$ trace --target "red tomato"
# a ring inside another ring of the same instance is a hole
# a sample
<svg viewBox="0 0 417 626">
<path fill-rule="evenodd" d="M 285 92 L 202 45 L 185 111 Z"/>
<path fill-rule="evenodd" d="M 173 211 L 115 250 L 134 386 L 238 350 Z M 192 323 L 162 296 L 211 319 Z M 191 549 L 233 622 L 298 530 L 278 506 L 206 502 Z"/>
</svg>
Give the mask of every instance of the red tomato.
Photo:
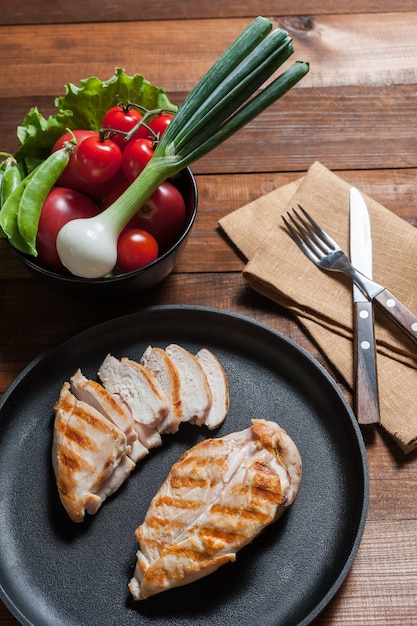
<svg viewBox="0 0 417 626">
<path fill-rule="evenodd" d="M 157 189 L 132 219 L 129 225 L 146 230 L 154 236 L 158 243 L 160 253 L 165 252 L 177 241 L 185 227 L 186 219 L 186 209 L 185 202 L 181 194 L 176 187 L 166 180 Z"/>
<path fill-rule="evenodd" d="M 122 170 L 126 178 L 129 182 L 133 182 L 145 167 L 152 157 L 154 152 L 153 146 L 155 142 L 151 139 L 141 138 L 130 141 L 123 152 L 122 161 Z"/>
<path fill-rule="evenodd" d="M 172 120 L 174 116 L 173 114 L 165 113 L 166 114 L 161 113 L 148 123 L 149 126 L 158 137 L 159 139 L 163 135 L 168 126 Z"/>
<path fill-rule="evenodd" d="M 71 189 L 59 187 L 54 187 L 48 195 L 43 205 L 40 217 L 36 244 L 39 260 L 42 266 L 53 271 L 60 273 L 65 273 L 66 271 L 59 258 L 56 248 L 56 238 L 60 230 L 68 221 L 79 218 L 93 217 L 100 212 L 93 200 L 81 193 Z"/>
<path fill-rule="evenodd" d="M 108 139 L 103 141 L 100 137 L 86 137 L 77 148 L 75 154 L 75 163 L 82 177 L 91 182 L 103 183 L 111 179 L 116 175 L 120 168 L 122 160 L 122 152 L 116 143 Z"/>
<path fill-rule="evenodd" d="M 78 170 L 75 161 L 75 152 L 70 157 L 69 162 L 64 171 L 59 178 L 57 182 L 57 186 L 64 187 L 77 190 L 89 195 L 95 200 L 99 200 L 107 194 L 109 190 L 114 186 L 119 178 L 119 171 L 114 178 L 104 183 L 92 183 L 83 178 Z M 79 145 L 82 141 L 88 137 L 99 137 L 99 133 L 95 131 L 83 130 L 74 130 L 73 133 Z M 55 152 L 62 147 L 65 141 L 71 140 L 71 134 L 67 132 L 57 140 L 50 152 Z"/>
<path fill-rule="evenodd" d="M 114 186 L 104 198 L 101 206 L 103 211 L 104 210 L 109 207 L 127 188 L 131 183 L 130 183 L 124 179 L 114 185 Z"/>
<path fill-rule="evenodd" d="M 158 255 L 158 245 L 154 237 L 149 233 L 143 230 L 132 228 L 125 228 L 119 236 L 117 247 L 118 254 L 117 261 L 117 265 L 122 272 L 130 272 L 145 266 L 157 259 Z"/>
<path fill-rule="evenodd" d="M 110 137 L 119 147 L 123 151 L 127 144 L 124 138 L 125 137 L 124 133 L 128 133 L 142 118 L 141 114 L 134 108 L 121 105 L 117 105 L 111 109 L 103 116 L 102 125 L 103 129 L 110 129 L 118 131 L 123 131 L 119 134 L 115 134 Z M 131 140 L 141 137 L 149 137 L 150 133 L 144 126 L 141 126 L 134 134 Z"/>
</svg>

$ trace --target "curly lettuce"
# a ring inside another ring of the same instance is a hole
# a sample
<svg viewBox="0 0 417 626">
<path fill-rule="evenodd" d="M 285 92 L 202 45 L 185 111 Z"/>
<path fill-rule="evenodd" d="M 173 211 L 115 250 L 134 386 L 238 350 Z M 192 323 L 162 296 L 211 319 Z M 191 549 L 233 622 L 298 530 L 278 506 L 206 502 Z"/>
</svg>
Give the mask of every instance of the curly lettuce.
<svg viewBox="0 0 417 626">
<path fill-rule="evenodd" d="M 177 110 L 176 106 L 170 102 L 164 90 L 150 83 L 141 75 L 127 76 L 123 68 L 116 68 L 115 74 L 106 81 L 102 81 L 96 77 L 92 77 L 81 80 L 79 86 L 69 83 L 65 85 L 65 95 L 55 99 L 57 113 L 45 118 L 35 106 L 27 114 L 17 130 L 19 145 L 18 151 L 15 156 L 25 173 L 32 171 L 39 163 L 47 158 L 54 143 L 61 136 L 69 129 L 100 130 L 102 118 L 108 109 L 120 102 L 124 103 L 133 102 L 150 110 L 157 109 Z"/>
</svg>

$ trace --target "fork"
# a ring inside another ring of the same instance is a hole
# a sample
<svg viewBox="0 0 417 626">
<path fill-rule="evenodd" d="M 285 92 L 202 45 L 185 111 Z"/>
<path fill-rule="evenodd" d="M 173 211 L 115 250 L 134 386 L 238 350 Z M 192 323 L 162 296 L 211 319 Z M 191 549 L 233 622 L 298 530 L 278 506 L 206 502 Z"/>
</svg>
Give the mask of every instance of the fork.
<svg viewBox="0 0 417 626">
<path fill-rule="evenodd" d="M 343 273 L 349 276 L 367 298 L 372 301 L 412 340 L 417 344 L 417 317 L 389 291 L 357 270 L 350 262 L 346 254 L 340 247 L 298 203 L 299 211 L 292 209 L 292 214 L 287 211 L 287 217 L 281 216 L 290 235 L 301 250 L 316 266 L 327 271 L 335 271 Z"/>
</svg>

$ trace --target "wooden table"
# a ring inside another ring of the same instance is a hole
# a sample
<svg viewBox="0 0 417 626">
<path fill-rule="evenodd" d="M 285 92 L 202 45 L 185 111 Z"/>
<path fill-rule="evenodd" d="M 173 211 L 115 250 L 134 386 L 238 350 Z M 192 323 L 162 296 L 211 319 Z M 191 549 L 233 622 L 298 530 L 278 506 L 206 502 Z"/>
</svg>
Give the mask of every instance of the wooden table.
<svg viewBox="0 0 417 626">
<path fill-rule="evenodd" d="M 1 394 L 31 360 L 73 332 L 144 306 L 163 303 L 208 305 L 250 316 L 284 333 L 316 357 L 341 382 L 324 358 L 287 312 L 253 292 L 241 277 L 243 262 L 218 231 L 217 222 L 224 215 L 276 187 L 299 178 L 316 159 L 415 226 L 417 222 L 417 13 L 414 0 L 392 2 L 367 0 L 293 0 L 214 3 L 210 1 L 163 0 L 159 2 L 113 3 L 85 0 L 81 3 L 45 3 L 40 0 L 16 0 L 3 4 L 0 15 L 0 53 L 2 76 L 0 83 L 0 150 L 16 151 L 16 128 L 30 107 L 37 105 L 44 115 L 54 112 L 54 97 L 63 93 L 63 85 L 94 74 L 106 80 L 119 65 L 129 74 L 139 72 L 166 90 L 178 105 L 197 80 L 249 21 L 259 13 L 270 17 L 293 36 L 297 58 L 311 61 L 311 71 L 302 83 L 232 139 L 193 166 L 199 189 L 199 213 L 191 239 L 173 274 L 158 287 L 136 297 L 98 306 L 53 293 L 19 264 L 4 242 L 0 242 L 0 390 Z M 417 624 L 417 453 L 404 456 L 391 439 L 378 432 L 374 440 L 367 442 L 371 487 L 369 515 L 361 545 L 347 580 L 314 624 L 373 625 Z M 17 623 L 4 606 L 0 604 L 0 625 L 7 626 Z M 342 387 L 350 403 L 352 390 Z"/>
</svg>

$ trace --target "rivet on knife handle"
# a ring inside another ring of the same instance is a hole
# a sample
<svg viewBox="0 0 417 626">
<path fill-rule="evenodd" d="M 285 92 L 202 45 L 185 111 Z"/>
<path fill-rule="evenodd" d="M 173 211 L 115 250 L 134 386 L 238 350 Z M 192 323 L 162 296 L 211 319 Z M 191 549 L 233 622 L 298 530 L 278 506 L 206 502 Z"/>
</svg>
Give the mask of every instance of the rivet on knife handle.
<svg viewBox="0 0 417 626">
<path fill-rule="evenodd" d="M 376 352 L 373 329 L 373 316 L 372 303 L 368 301 L 361 302 L 354 302 L 353 308 L 354 334 L 354 366 L 355 378 L 354 382 L 355 402 L 355 413 L 359 424 L 378 424 L 380 420 L 376 365 Z"/>
<path fill-rule="evenodd" d="M 387 289 L 383 289 L 381 292 L 374 296 L 373 300 L 385 314 L 391 318 L 411 340 L 417 343 L 417 316 L 415 315 L 391 293 Z"/>
</svg>

